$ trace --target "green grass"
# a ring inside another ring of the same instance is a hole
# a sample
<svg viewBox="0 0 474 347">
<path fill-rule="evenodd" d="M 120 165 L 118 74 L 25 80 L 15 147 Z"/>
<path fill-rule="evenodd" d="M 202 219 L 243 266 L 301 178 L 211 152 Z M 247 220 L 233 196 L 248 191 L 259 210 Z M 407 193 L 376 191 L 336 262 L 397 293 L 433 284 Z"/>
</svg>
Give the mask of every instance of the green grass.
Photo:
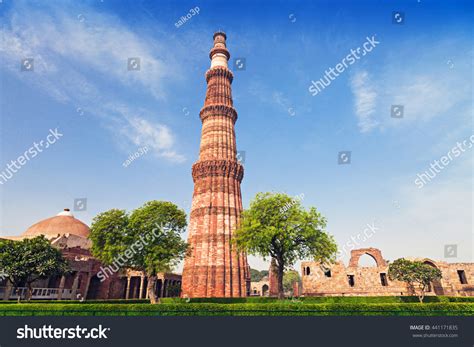
<svg viewBox="0 0 474 347">
<path fill-rule="evenodd" d="M 288 301 L 268 303 L 176 303 L 164 302 L 163 304 L 155 305 L 140 303 L 131 303 L 127 304 L 115 303 L 38 303 L 0 304 L 0 316 L 354 316 L 474 316 L 474 303 L 470 302 L 458 303 L 449 302 L 425 303 L 319 303 L 300 301 Z"/>
</svg>

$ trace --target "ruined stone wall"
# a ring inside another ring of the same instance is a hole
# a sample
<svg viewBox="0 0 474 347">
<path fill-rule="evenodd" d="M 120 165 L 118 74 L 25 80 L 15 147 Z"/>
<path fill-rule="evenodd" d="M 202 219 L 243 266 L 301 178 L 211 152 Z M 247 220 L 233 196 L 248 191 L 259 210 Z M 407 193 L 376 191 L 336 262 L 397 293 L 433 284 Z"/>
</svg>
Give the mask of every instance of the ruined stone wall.
<svg viewBox="0 0 474 347">
<path fill-rule="evenodd" d="M 260 281 L 256 282 L 251 282 L 250 287 L 250 296 L 269 296 L 270 292 L 270 286 L 269 281 L 267 276 Z"/>
<path fill-rule="evenodd" d="M 435 266 L 441 270 L 442 274 L 442 278 L 439 282 L 433 284 L 433 289 L 437 295 L 462 296 L 474 296 L 474 263 L 457 263 L 437 262 L 433 262 Z M 466 283 L 461 283 L 461 274 L 457 272 L 464 271 L 464 278 Z"/>
<path fill-rule="evenodd" d="M 325 296 L 339 296 L 343 295 L 354 296 L 379 296 L 406 295 L 408 294 L 406 286 L 402 283 L 388 280 L 388 275 L 386 275 L 387 279 L 387 286 L 382 285 L 381 274 L 387 274 L 388 266 L 376 267 L 346 267 L 341 261 L 335 264 L 326 271 L 315 262 L 302 262 L 302 270 L 303 294 L 306 296 L 316 295 Z M 349 276 L 353 276 L 352 279 L 353 285 L 351 286 Z M 309 268 L 309 275 L 307 274 Z"/>
<path fill-rule="evenodd" d="M 269 269 L 269 295 L 273 297 L 279 296 L 278 295 L 278 282 L 277 271 L 278 273 L 277 265 L 275 259 L 272 258 L 271 263 Z"/>
<path fill-rule="evenodd" d="M 352 250 L 351 258 L 347 267 L 340 261 L 328 267 L 322 266 L 316 262 L 302 262 L 301 267 L 303 290 L 303 295 L 308 296 L 398 296 L 411 294 L 405 283 L 397 281 L 391 281 L 388 277 L 388 263 L 382 256 L 380 250 L 372 248 Z M 474 296 L 474 263 L 456 263 L 436 262 L 429 259 L 415 259 L 424 262 L 441 270 L 442 274 L 442 279 L 433 283 L 427 295 Z M 359 257 L 365 254 L 372 256 L 377 264 L 373 267 L 364 267 L 358 265 Z M 463 277 L 465 283 L 461 283 L 461 277 Z"/>
</svg>

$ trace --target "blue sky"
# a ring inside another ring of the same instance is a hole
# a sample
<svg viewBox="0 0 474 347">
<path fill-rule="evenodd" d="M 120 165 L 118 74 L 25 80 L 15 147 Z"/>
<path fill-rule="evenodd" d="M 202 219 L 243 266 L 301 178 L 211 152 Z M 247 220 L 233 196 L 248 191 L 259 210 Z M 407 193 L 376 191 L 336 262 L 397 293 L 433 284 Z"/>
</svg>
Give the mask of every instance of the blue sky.
<svg viewBox="0 0 474 347">
<path fill-rule="evenodd" d="M 387 260 L 410 255 L 450 261 L 472 261 L 472 149 L 454 159 L 420 190 L 414 182 L 418 174 L 428 170 L 430 165 L 472 134 L 472 36 L 473 6 L 467 1 L 282 1 L 213 2 L 209 1 L 65 1 L 31 2 L 4 0 L 0 3 L 1 33 L 0 96 L 1 169 L 57 127 L 63 135 L 55 144 L 26 163 L 11 179 L 1 185 L 0 234 L 17 236 L 32 224 L 73 205 L 73 199 L 87 197 L 87 211 L 75 212 L 76 217 L 88 223 L 98 213 L 112 208 L 133 209 L 152 199 L 173 201 L 189 213 L 192 191 L 191 166 L 198 156 L 201 123 L 198 114 L 204 100 L 206 86 L 203 73 L 209 68 L 209 51 L 214 30 L 226 30 L 232 66 L 234 58 L 246 58 L 245 70 L 234 71 L 233 96 L 239 116 L 236 126 L 238 149 L 246 152 L 245 173 L 242 189 L 244 208 L 258 191 L 282 191 L 292 195 L 304 194 L 303 205 L 317 207 L 328 219 L 328 231 L 333 234 L 341 247 L 375 222 L 376 233 L 358 247 L 379 247 Z M 344 57 L 374 35 L 380 44 L 349 67 L 315 97 L 308 91 L 311 81 L 323 77 L 325 70 L 341 62 Z M 126 159 L 144 145 L 151 150 L 124 168 Z M 458 245 L 458 257 L 444 260 L 444 248 L 448 244 Z M 338 166 L 338 152 L 351 150 L 351 164 Z M 131 57 L 140 57 L 141 71 L 127 71 L 127 61 Z M 34 58 L 34 71 L 21 71 L 20 64 L 23 58 Z M 391 118 L 391 105 L 404 105 L 404 118 Z M 178 28 L 174 23 L 198 6 L 199 12 Z M 393 12 L 402 12 L 404 24 L 392 24 Z M 259 259 L 250 258 L 251 266 L 263 269 L 268 265 Z"/>
</svg>

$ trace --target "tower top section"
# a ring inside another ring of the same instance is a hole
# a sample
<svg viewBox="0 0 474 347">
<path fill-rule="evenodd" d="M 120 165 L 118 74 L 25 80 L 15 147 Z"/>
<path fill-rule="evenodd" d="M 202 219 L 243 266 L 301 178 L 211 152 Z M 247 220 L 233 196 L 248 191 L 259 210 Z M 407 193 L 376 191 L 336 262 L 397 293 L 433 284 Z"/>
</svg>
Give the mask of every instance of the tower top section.
<svg viewBox="0 0 474 347">
<path fill-rule="evenodd" d="M 216 36 L 223 36 L 224 40 L 228 39 L 227 38 L 227 37 L 225 33 L 226 32 L 220 31 L 218 31 L 214 33 L 213 37 L 215 40 Z"/>
<path fill-rule="evenodd" d="M 228 66 L 228 61 L 230 58 L 230 54 L 226 46 L 226 41 L 227 37 L 225 33 L 221 31 L 219 31 L 213 34 L 214 44 L 209 54 L 211 61 L 211 68 L 219 66 L 227 68 Z"/>
</svg>

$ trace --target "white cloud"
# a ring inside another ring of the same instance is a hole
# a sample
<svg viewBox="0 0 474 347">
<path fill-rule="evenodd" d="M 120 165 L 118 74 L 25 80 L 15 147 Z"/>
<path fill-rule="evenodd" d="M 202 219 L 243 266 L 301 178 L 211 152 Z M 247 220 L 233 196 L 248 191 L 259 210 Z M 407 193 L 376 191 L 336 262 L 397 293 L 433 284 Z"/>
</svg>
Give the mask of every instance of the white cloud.
<svg viewBox="0 0 474 347">
<path fill-rule="evenodd" d="M 145 146 L 145 145 L 154 150 L 154 152 L 158 157 L 162 157 L 177 162 L 183 162 L 185 158 L 172 149 L 175 144 L 174 136 L 168 127 L 160 124 L 154 124 L 145 119 L 135 116 L 136 117 L 129 118 L 127 126 L 123 127 L 121 131 L 126 136 L 137 146 Z"/>
<path fill-rule="evenodd" d="M 64 11 L 56 10 L 54 15 L 45 10 L 36 10 L 21 8 L 11 14 L 9 26 L 2 29 L 2 53 L 7 59 L 8 67 L 14 71 L 18 71 L 19 61 L 24 58 L 29 57 L 35 58 L 35 72 L 45 78 L 53 74 L 64 72 L 65 68 L 79 72 L 81 66 L 126 85 L 136 84 L 158 98 L 164 97 L 162 82 L 163 78 L 173 74 L 173 68 L 157 56 L 164 53 L 164 49 L 151 39 L 137 34 L 125 27 L 113 17 L 92 12 L 88 14 L 84 21 L 80 21 L 76 16 Z M 139 57 L 141 61 L 141 71 L 130 72 L 127 68 L 127 61 L 128 57 Z"/>
<path fill-rule="evenodd" d="M 166 60 L 167 50 L 152 38 L 136 34 L 123 25 L 114 17 L 95 12 L 89 8 L 82 8 L 84 15 L 80 21 L 77 15 L 78 10 L 51 8 L 36 8 L 16 5 L 5 19 L 7 23 L 0 30 L 2 65 L 19 79 L 62 103 L 70 104 L 75 108 L 79 107 L 89 114 L 93 114 L 111 122 L 107 127 L 111 129 L 113 136 L 124 136 L 131 145 L 147 146 L 154 151 L 157 156 L 168 160 L 180 162 L 185 159 L 173 149 L 176 143 L 171 129 L 166 125 L 149 121 L 139 114 L 143 112 L 136 109 L 133 101 L 120 100 L 126 105 L 117 105 L 115 101 L 117 97 L 115 91 L 136 93 L 136 90 L 145 91 L 151 97 L 159 101 L 166 98 L 164 81 L 176 75 L 177 64 L 170 59 Z M 25 58 L 34 58 L 34 72 L 20 72 L 20 61 Z M 140 57 L 141 71 L 128 71 L 127 64 L 128 57 Z M 146 111 L 145 114 L 157 119 L 156 115 Z M 118 124 L 122 127 L 118 131 L 114 126 Z"/>
<path fill-rule="evenodd" d="M 358 119 L 358 125 L 361 132 L 368 132 L 380 124 L 373 117 L 375 113 L 377 94 L 371 82 L 367 71 L 358 71 L 351 77 L 351 89 L 354 95 L 355 101 L 355 112 Z"/>
<path fill-rule="evenodd" d="M 176 144 L 176 139 L 171 129 L 166 125 L 149 120 L 156 118 L 156 115 L 144 109 L 130 109 L 128 105 L 116 103 L 109 103 L 101 106 L 100 112 L 107 114 L 107 122 L 105 126 L 113 133 L 116 134 L 117 145 L 122 148 L 124 152 L 129 152 L 139 147 L 147 146 L 152 154 L 156 157 L 165 159 L 172 162 L 181 163 L 185 161 L 185 157 L 175 150 Z M 123 139 L 127 139 L 127 144 L 125 147 Z M 131 149 L 129 145 L 133 145 Z"/>
<path fill-rule="evenodd" d="M 397 47 L 392 47 L 392 53 L 381 68 L 377 66 L 370 73 L 366 70 L 356 73 L 350 81 L 350 85 L 355 101 L 355 111 L 358 121 L 360 131 L 364 132 L 409 126 L 416 122 L 422 124 L 433 120 L 439 117 L 450 117 L 454 119 L 472 112 L 471 98 L 472 82 L 470 76 L 472 51 L 465 48 L 466 42 L 461 39 L 440 40 L 431 46 L 426 46 L 427 40 L 418 37 L 418 40 L 407 42 Z M 390 114 L 391 105 L 404 105 L 403 119 L 392 118 Z M 448 58 L 457 52 L 458 56 L 454 63 Z"/>
</svg>

